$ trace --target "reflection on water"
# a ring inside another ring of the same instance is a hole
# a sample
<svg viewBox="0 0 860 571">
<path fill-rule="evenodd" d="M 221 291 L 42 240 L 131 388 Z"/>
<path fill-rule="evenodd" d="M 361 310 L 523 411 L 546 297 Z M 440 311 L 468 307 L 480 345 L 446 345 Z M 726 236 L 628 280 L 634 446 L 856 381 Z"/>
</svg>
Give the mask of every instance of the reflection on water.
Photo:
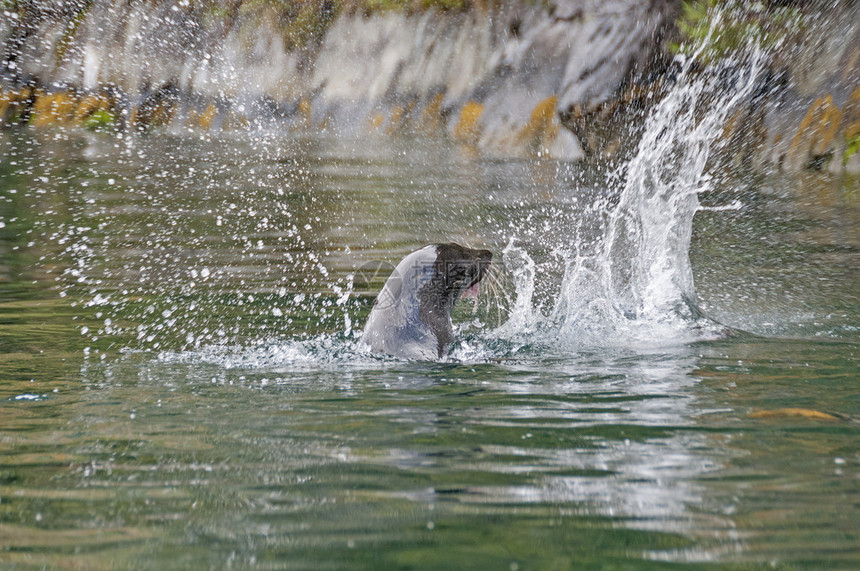
<svg viewBox="0 0 860 571">
<path fill-rule="evenodd" d="M 444 141 L 385 140 L 370 146 L 343 140 L 238 140 L 16 132 L 2 135 L 0 298 L 0 559 L 3 565 L 103 568 L 400 568 L 650 568 L 692 561 L 737 568 L 761 565 L 850 568 L 860 565 L 858 504 L 858 259 L 856 190 L 820 179 L 718 184 L 699 199 L 708 207 L 740 202 L 739 210 L 707 210 L 697 213 L 691 257 L 698 298 L 705 313 L 740 331 L 730 338 L 694 343 L 617 343 L 571 351 L 488 336 L 494 304 L 507 311 L 515 297 L 457 310 L 464 338 L 448 363 L 410 363 L 363 354 L 354 342 L 381 278 L 362 283 L 349 277 L 367 261 L 395 262 L 418 244 L 453 239 L 502 252 L 511 241 L 534 261 L 534 305 L 548 314 L 566 268 L 558 253 L 604 195 L 597 174 L 557 163 L 468 161 Z M 753 411 L 792 408 L 835 412 L 842 420 L 828 422 L 796 417 L 750 418 Z M 517 278 L 504 267 L 498 285 L 510 289 Z"/>
</svg>

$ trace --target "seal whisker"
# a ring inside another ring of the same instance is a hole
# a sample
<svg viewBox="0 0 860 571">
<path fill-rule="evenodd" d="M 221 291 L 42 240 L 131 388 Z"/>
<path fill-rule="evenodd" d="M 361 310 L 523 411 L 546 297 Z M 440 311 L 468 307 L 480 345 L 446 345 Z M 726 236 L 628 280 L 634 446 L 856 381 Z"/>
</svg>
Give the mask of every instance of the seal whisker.
<svg viewBox="0 0 860 571">
<path fill-rule="evenodd" d="M 498 325 L 501 325 L 503 311 L 505 306 L 510 305 L 511 299 L 506 290 L 501 282 L 502 278 L 501 270 L 497 266 L 493 266 L 486 280 L 488 287 L 492 289 L 493 297 L 495 301 L 497 320 Z"/>
<path fill-rule="evenodd" d="M 503 307 L 502 300 L 509 302 L 508 296 L 504 294 L 505 290 L 502 287 L 500 295 L 501 279 L 501 273 L 497 265 L 491 265 L 481 283 L 485 285 L 485 289 L 489 292 L 485 297 L 488 317 L 491 317 L 494 309 L 495 309 L 497 327 L 501 325 L 503 317 Z"/>
<path fill-rule="evenodd" d="M 501 308 L 498 302 L 499 297 L 499 293 L 498 288 L 496 283 L 497 275 L 490 276 L 490 278 L 487 285 L 492 289 L 493 297 L 496 302 L 495 306 L 496 308 L 496 327 L 500 327 L 502 322 Z M 488 313 L 490 311 L 488 306 Z"/>
</svg>

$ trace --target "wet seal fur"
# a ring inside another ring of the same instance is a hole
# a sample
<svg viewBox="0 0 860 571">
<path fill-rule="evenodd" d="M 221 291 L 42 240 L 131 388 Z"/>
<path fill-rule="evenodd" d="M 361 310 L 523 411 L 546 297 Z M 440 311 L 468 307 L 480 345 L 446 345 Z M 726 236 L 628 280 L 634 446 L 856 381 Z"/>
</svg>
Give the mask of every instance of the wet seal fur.
<svg viewBox="0 0 860 571">
<path fill-rule="evenodd" d="M 373 351 L 411 360 L 433 360 L 441 358 L 454 339 L 451 316 L 454 305 L 464 292 L 480 283 L 491 263 L 492 253 L 487 250 L 470 249 L 455 243 L 429 245 L 406 256 L 396 267 L 375 300 L 361 339 Z"/>
</svg>

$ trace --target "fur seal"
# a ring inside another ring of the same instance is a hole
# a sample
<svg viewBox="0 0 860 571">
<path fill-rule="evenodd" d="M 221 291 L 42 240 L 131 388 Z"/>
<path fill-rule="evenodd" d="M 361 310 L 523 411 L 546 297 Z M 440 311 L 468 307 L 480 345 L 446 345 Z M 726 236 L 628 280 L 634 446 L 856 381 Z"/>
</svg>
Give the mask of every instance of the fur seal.
<svg viewBox="0 0 860 571">
<path fill-rule="evenodd" d="M 489 250 L 470 249 L 455 243 L 429 245 L 406 256 L 396 267 L 375 300 L 361 339 L 373 352 L 389 354 L 400 358 L 418 360 L 435 360 L 443 356 L 449 344 L 454 341 L 451 312 L 456 301 L 465 293 L 475 293 L 491 262 L 492 254 Z"/>
</svg>

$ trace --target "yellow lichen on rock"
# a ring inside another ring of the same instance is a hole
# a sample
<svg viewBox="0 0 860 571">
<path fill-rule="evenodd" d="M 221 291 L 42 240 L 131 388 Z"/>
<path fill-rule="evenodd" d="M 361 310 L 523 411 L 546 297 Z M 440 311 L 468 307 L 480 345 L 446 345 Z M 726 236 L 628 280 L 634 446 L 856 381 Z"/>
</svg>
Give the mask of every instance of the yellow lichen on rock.
<svg viewBox="0 0 860 571">
<path fill-rule="evenodd" d="M 75 122 L 81 122 L 94 112 L 100 107 L 97 101 L 97 96 L 93 95 L 88 95 L 81 98 L 74 109 L 73 118 Z"/>
<path fill-rule="evenodd" d="M 857 137 L 860 137 L 860 119 L 856 120 L 856 121 L 846 124 L 844 134 L 845 140 L 850 140 Z"/>
<path fill-rule="evenodd" d="M 820 137 L 816 142 L 812 150 L 814 156 L 821 156 L 831 151 L 839 128 L 841 124 L 842 112 L 833 102 L 829 94 L 826 99 L 827 103 L 824 107 L 820 121 L 819 127 Z"/>
<path fill-rule="evenodd" d="M 251 124 L 248 118 L 243 114 L 236 113 L 235 111 L 228 111 L 222 119 L 222 130 L 247 129 Z"/>
<path fill-rule="evenodd" d="M 860 85 L 852 93 L 846 106 L 843 113 L 844 135 L 847 138 L 860 135 Z"/>
<path fill-rule="evenodd" d="M 5 122 L 5 117 L 10 107 L 14 100 L 14 94 L 10 92 L 0 91 L 0 123 Z"/>
<path fill-rule="evenodd" d="M 442 125 L 442 107 L 444 100 L 444 93 L 437 93 L 424 108 L 421 115 L 420 128 L 425 131 L 438 131 Z"/>
<path fill-rule="evenodd" d="M 556 115 L 556 108 L 558 100 L 557 96 L 553 95 L 539 102 L 533 110 L 526 128 L 535 136 L 540 136 L 548 130 L 552 128 Z"/>
<path fill-rule="evenodd" d="M 129 120 L 129 124 L 141 130 L 168 124 L 173 117 L 175 111 L 175 107 L 169 103 L 164 101 L 160 101 L 152 105 L 145 103 L 133 109 L 130 115 Z"/>
<path fill-rule="evenodd" d="M 533 110 L 528 121 L 518 134 L 518 139 L 520 143 L 525 145 L 530 152 L 541 152 L 547 144 L 557 136 L 559 127 L 556 117 L 557 96 L 553 95 L 539 102 Z"/>
<path fill-rule="evenodd" d="M 847 162 L 852 156 L 860 152 L 860 85 L 853 92 L 843 112 L 843 137 L 845 145 L 845 149 L 843 159 L 843 163 Z"/>
<path fill-rule="evenodd" d="M 481 131 L 480 124 L 480 118 L 483 112 L 483 104 L 473 101 L 469 101 L 462 106 L 458 119 L 453 131 L 454 138 L 464 142 L 474 143 L 478 140 Z"/>
<path fill-rule="evenodd" d="M 828 95 L 817 99 L 813 102 L 804 118 L 801 122 L 790 146 L 789 155 L 795 166 L 805 166 L 805 164 L 812 163 L 833 152 L 834 142 L 841 123 L 842 111 L 834 104 L 832 96 Z"/>
<path fill-rule="evenodd" d="M 114 123 L 113 107 L 115 103 L 113 98 L 103 93 L 90 93 L 81 95 L 73 91 L 64 91 L 49 93 L 43 90 L 26 88 L 20 92 L 7 92 L 0 94 L 0 123 L 28 121 L 31 126 L 42 128 L 51 126 L 78 125 L 88 128 L 103 128 Z"/>
<path fill-rule="evenodd" d="M 112 106 L 112 102 L 110 98 L 102 94 L 88 94 L 80 99 L 74 112 L 74 121 L 78 123 L 82 123 L 96 112 L 103 111 L 109 111 Z"/>
<path fill-rule="evenodd" d="M 369 124 L 372 129 L 379 129 L 383 124 L 385 119 L 383 113 L 374 113 L 369 119 Z"/>
<path fill-rule="evenodd" d="M 198 123 L 199 127 L 205 130 L 210 130 L 215 119 L 217 115 L 218 110 L 214 103 L 209 103 L 202 113 L 198 116 Z"/>
<path fill-rule="evenodd" d="M 721 140 L 726 141 L 732 138 L 737 132 L 739 125 L 743 125 L 743 119 L 748 110 L 738 107 L 730 116 L 723 126 L 721 136 Z"/>
<path fill-rule="evenodd" d="M 0 125 L 13 121 L 16 115 L 23 111 L 27 100 L 32 96 L 32 90 L 26 88 L 20 92 L 12 91 L 6 91 L 0 92 Z"/>
<path fill-rule="evenodd" d="M 69 92 L 58 92 L 49 94 L 44 92 L 37 92 L 30 122 L 33 126 L 40 127 L 65 124 L 70 122 L 74 119 L 77 106 L 77 99 L 75 95 Z"/>
<path fill-rule="evenodd" d="M 415 106 L 415 101 L 411 101 L 404 106 L 394 106 L 391 111 L 390 119 L 386 131 L 387 134 L 391 135 L 403 130 L 407 127 L 408 119 Z"/>
<path fill-rule="evenodd" d="M 750 418 L 760 419 L 777 418 L 803 418 L 811 420 L 828 421 L 838 421 L 843 419 L 832 414 L 810 409 L 796 408 L 782 408 L 778 409 L 757 411 L 749 414 Z"/>
<path fill-rule="evenodd" d="M 860 136 L 860 86 L 858 86 L 851 95 L 842 114 L 842 134 L 846 141 L 848 141 Z"/>
<path fill-rule="evenodd" d="M 297 110 L 302 116 L 308 125 L 310 123 L 312 116 L 312 109 L 311 102 L 306 98 L 302 98 L 298 104 Z"/>
</svg>

